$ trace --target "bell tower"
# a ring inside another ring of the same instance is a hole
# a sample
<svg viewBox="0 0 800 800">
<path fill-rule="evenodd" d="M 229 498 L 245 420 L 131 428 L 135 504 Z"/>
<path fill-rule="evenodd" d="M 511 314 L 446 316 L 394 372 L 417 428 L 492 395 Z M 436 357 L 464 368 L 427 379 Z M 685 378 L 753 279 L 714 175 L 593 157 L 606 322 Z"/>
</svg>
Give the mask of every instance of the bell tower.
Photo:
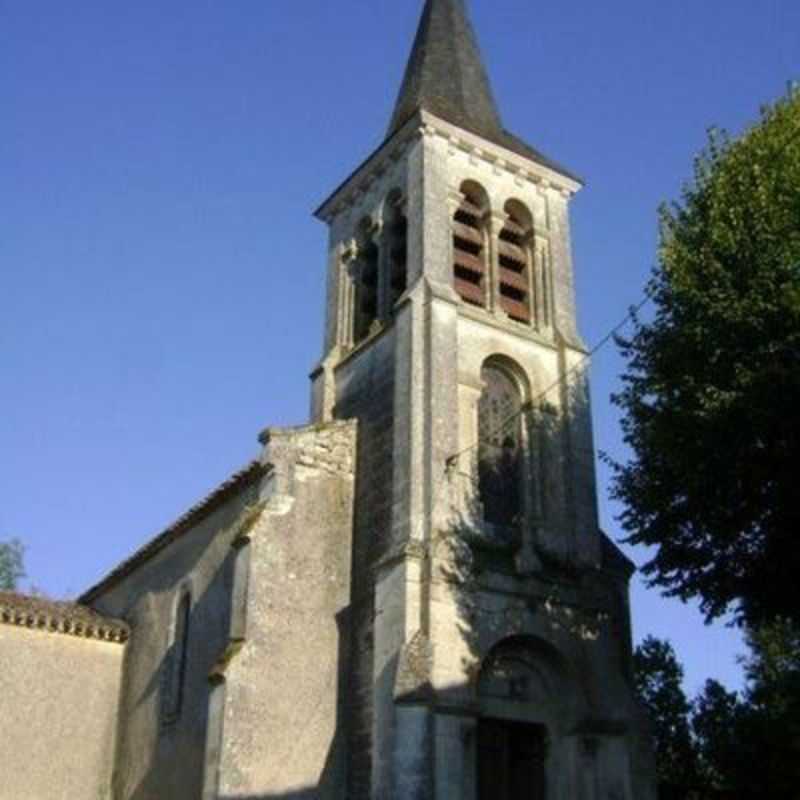
<svg viewBox="0 0 800 800">
<path fill-rule="evenodd" d="M 568 204 L 581 187 L 581 179 L 504 129 L 463 0 L 427 0 L 386 139 L 316 211 L 330 229 L 323 359 L 312 374 L 312 418 L 317 422 L 353 418 L 358 421 L 351 602 L 346 622 L 348 649 L 346 708 L 349 800 L 532 800 L 603 799 L 646 800 L 654 796 L 648 746 L 632 691 L 628 583 L 633 567 L 599 529 L 585 348 L 577 329 Z"/>
</svg>

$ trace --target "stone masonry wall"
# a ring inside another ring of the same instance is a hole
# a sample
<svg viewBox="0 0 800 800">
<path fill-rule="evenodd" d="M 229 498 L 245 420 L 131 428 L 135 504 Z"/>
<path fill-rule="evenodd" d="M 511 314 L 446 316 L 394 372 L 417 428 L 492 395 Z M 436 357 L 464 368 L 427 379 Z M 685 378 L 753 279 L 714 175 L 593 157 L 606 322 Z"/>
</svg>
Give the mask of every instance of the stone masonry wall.
<svg viewBox="0 0 800 800">
<path fill-rule="evenodd" d="M 337 401 L 335 411 L 336 417 L 357 419 L 359 423 L 355 500 L 351 618 L 351 659 L 348 692 L 349 726 L 349 800 L 368 800 L 371 791 L 374 706 L 374 564 L 388 544 L 391 528 L 394 426 L 394 333 L 389 329 L 341 365 L 337 371 Z"/>
<path fill-rule="evenodd" d="M 258 480 L 245 487 L 155 555 L 93 599 L 92 605 L 103 613 L 129 621 L 132 629 L 125 666 L 119 720 L 119 742 L 114 784 L 114 800 L 183 800 L 202 797 L 211 687 L 208 678 L 228 642 L 231 614 L 232 543 L 240 534 L 258 497 Z M 185 591 L 191 595 L 191 608 L 188 627 L 186 667 L 180 714 L 167 724 L 163 715 L 164 676 L 168 673 L 172 638 L 178 605 Z"/>
<path fill-rule="evenodd" d="M 23 627 L 0 625 L 0 714 L 3 730 L 0 740 L 0 800 L 62 800 L 66 798 L 93 800 L 110 800 L 120 683 L 125 646 L 119 644 L 92 640 Z"/>
<path fill-rule="evenodd" d="M 348 421 L 265 432 L 263 460 L 272 466 L 261 495 L 259 519 L 236 545 L 241 563 L 232 586 L 233 595 L 243 601 L 235 608 L 228 656 L 220 665 L 217 677 L 219 700 L 214 709 L 209 748 L 219 762 L 208 767 L 205 798 L 281 798 L 285 800 L 344 800 L 346 757 L 345 713 L 346 694 L 342 686 L 347 674 L 348 617 L 356 426 Z"/>
</svg>

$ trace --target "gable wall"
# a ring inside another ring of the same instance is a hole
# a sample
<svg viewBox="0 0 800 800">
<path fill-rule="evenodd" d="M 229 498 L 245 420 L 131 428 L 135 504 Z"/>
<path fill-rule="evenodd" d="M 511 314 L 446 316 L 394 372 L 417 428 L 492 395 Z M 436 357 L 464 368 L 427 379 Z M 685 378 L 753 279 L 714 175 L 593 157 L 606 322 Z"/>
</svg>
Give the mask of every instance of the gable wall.
<svg viewBox="0 0 800 800">
<path fill-rule="evenodd" d="M 118 644 L 0 624 L 0 716 L 3 732 L 0 736 L 0 764 L 2 768 L 0 800 L 61 800 L 65 798 L 109 800 L 115 741 L 115 727 L 125 646 Z"/>
<path fill-rule="evenodd" d="M 351 422 L 341 422 L 288 430 L 269 431 L 263 458 L 274 466 L 265 487 L 263 509 L 241 550 L 247 570 L 246 586 L 237 582 L 234 593 L 246 598 L 242 615 L 233 623 L 240 640 L 232 642 L 230 657 L 220 669 L 215 706 L 218 728 L 218 793 L 209 780 L 206 798 L 238 800 L 341 800 L 345 797 L 346 723 L 353 700 L 345 684 L 349 671 L 350 583 L 356 426 Z"/>
<path fill-rule="evenodd" d="M 258 501 L 258 480 L 219 507 L 93 601 L 93 606 L 103 613 L 126 620 L 132 628 L 123 683 L 119 720 L 119 740 L 115 779 L 115 800 L 183 800 L 201 797 L 205 763 L 205 749 L 211 687 L 208 677 L 228 645 L 231 615 L 231 590 L 234 555 L 231 544 L 240 534 L 249 508 Z M 177 607 L 184 590 L 190 591 L 192 600 L 188 634 L 187 665 L 181 714 L 173 724 L 164 726 L 161 713 L 165 670 Z"/>
</svg>

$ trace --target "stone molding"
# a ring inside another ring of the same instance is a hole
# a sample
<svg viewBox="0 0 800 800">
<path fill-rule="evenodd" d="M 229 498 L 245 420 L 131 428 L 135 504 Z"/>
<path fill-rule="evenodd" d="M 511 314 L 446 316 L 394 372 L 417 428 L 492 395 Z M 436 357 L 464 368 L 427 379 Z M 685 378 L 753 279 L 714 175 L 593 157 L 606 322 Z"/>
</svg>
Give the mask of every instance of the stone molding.
<svg viewBox="0 0 800 800">
<path fill-rule="evenodd" d="M 431 642 L 421 631 L 417 631 L 415 635 L 404 645 L 400 654 L 394 689 L 394 698 L 397 703 L 417 703 L 429 699 L 432 694 L 432 685 L 433 647 Z"/>
<path fill-rule="evenodd" d="M 454 149 L 462 151 L 480 161 L 484 161 L 496 167 L 502 172 L 506 172 L 543 187 L 552 187 L 568 198 L 582 189 L 582 183 L 547 166 L 525 157 L 444 120 L 424 110 L 420 114 L 422 127 L 427 136 L 438 136 L 447 140 Z"/>
<path fill-rule="evenodd" d="M 390 165 L 402 157 L 412 142 L 425 137 L 429 138 L 440 137 L 448 142 L 453 152 L 461 151 L 478 161 L 485 161 L 501 172 L 507 172 L 524 181 L 535 184 L 541 189 L 552 188 L 567 200 L 583 187 L 579 181 L 458 127 L 422 109 L 413 116 L 362 163 L 329 197 L 315 212 L 315 216 L 324 222 L 330 222 L 343 210 L 352 205 L 386 172 Z"/>
</svg>

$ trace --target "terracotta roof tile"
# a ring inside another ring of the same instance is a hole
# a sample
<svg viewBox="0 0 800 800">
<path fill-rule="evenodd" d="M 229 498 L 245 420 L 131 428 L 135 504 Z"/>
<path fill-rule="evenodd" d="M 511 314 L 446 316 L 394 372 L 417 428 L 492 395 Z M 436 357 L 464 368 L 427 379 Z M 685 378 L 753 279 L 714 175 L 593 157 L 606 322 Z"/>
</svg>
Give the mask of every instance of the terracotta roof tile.
<svg viewBox="0 0 800 800">
<path fill-rule="evenodd" d="M 231 497 L 256 480 L 268 473 L 270 468 L 258 461 L 253 461 L 241 470 L 235 473 L 201 501 L 196 504 L 163 531 L 115 568 L 97 584 L 85 592 L 78 600 L 82 603 L 90 604 L 103 593 L 158 553 L 179 537 L 187 532 L 205 517 L 218 508 Z"/>
<path fill-rule="evenodd" d="M 0 591 L 0 625 L 12 625 L 46 632 L 59 633 L 84 638 L 123 643 L 128 640 L 130 632 L 128 625 L 122 621 L 102 616 L 86 606 L 78 603 L 54 601 L 44 598 Z"/>
</svg>

